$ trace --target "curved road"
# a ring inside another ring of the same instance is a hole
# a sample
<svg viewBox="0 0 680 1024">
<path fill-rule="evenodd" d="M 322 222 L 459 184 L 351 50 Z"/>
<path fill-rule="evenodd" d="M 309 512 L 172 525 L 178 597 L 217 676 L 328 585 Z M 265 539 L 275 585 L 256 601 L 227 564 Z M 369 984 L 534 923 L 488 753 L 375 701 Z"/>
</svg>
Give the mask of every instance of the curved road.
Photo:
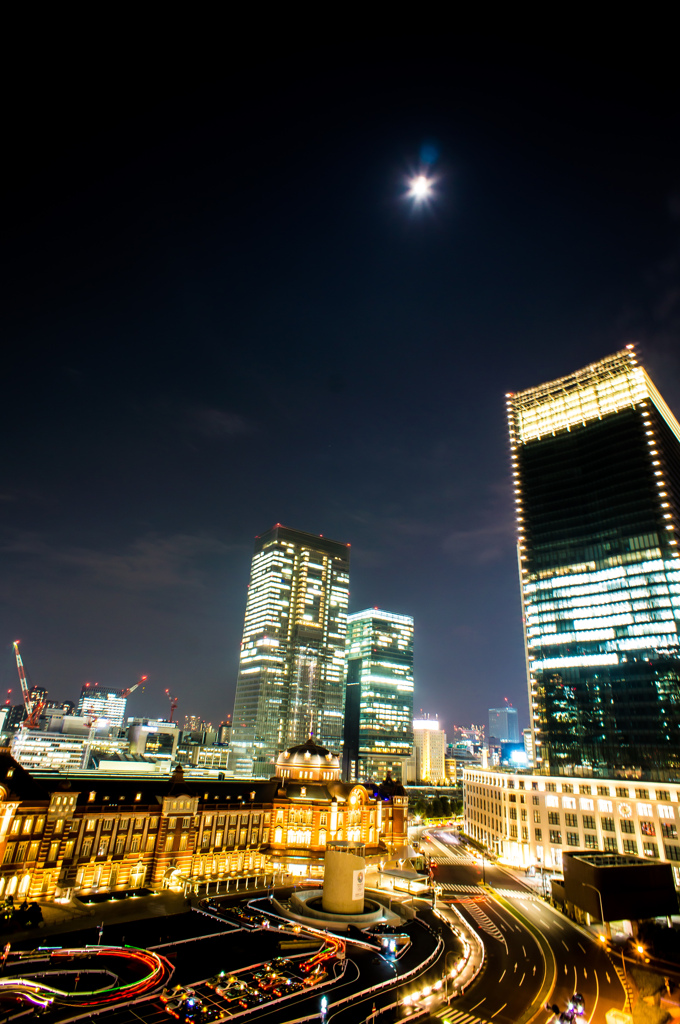
<svg viewBox="0 0 680 1024">
<path fill-rule="evenodd" d="M 433 841 L 424 839 L 423 851 L 437 861 L 436 881 L 443 887 L 442 900 L 453 902 L 476 929 L 485 942 L 488 959 L 486 970 L 464 996 L 436 1013 L 437 1017 L 450 1020 L 454 1024 L 472 1024 L 477 1021 L 510 1024 L 532 1017 L 527 1011 L 540 992 L 545 970 L 554 971 L 555 984 L 549 1001 L 564 1009 L 574 991 L 582 992 L 586 1002 L 586 1020 L 591 1024 L 604 1022 L 607 1009 L 623 1007 L 625 994 L 613 964 L 598 942 L 560 913 L 555 911 L 506 870 L 487 863 L 484 868 L 486 888 L 482 887 L 483 870 L 474 852 L 467 848 L 454 833 L 432 830 Z M 537 939 L 512 912 L 536 926 L 548 944 L 554 962 L 546 964 Z M 550 1012 L 542 1010 L 534 1015 L 535 1024 L 545 1024 L 553 1019 Z"/>
</svg>

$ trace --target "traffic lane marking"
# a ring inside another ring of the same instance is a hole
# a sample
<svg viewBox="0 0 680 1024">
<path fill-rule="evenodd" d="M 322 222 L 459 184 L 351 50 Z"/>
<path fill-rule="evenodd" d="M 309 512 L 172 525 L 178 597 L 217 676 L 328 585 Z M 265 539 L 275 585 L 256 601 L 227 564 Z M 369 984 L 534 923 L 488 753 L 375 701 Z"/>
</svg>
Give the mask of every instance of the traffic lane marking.
<svg viewBox="0 0 680 1024">
<path fill-rule="evenodd" d="M 495 1013 L 491 1015 L 491 1019 L 492 1019 L 500 1013 L 507 1005 L 507 1003 L 505 1003 Z"/>
</svg>

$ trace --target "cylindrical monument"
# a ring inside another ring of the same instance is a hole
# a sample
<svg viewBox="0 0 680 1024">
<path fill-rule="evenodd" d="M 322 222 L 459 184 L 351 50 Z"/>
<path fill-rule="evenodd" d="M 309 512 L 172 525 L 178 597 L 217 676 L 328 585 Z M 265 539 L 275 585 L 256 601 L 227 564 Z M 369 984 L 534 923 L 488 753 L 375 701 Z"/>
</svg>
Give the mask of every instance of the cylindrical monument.
<svg viewBox="0 0 680 1024">
<path fill-rule="evenodd" d="M 332 840 L 327 843 L 324 860 L 324 879 L 322 899 L 323 910 L 328 913 L 343 914 L 361 914 L 364 910 L 365 860 L 365 845 L 359 842 Z"/>
</svg>

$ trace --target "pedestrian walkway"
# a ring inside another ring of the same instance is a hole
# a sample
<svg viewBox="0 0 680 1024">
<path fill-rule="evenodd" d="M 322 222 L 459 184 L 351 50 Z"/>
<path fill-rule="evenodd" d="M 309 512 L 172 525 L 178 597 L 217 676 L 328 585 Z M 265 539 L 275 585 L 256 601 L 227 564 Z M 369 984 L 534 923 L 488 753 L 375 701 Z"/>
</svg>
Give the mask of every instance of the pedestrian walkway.
<svg viewBox="0 0 680 1024">
<path fill-rule="evenodd" d="M 449 883 L 443 883 L 437 882 L 437 885 L 445 892 L 450 892 L 458 894 L 486 895 L 485 891 L 481 886 Z"/>
<path fill-rule="evenodd" d="M 461 1010 L 453 1010 L 447 1007 L 443 1007 L 432 1015 L 439 1017 L 447 1024 L 489 1024 L 484 1018 L 480 1018 L 467 1013 Z"/>
<path fill-rule="evenodd" d="M 527 890 L 513 889 L 493 887 L 493 891 L 504 897 L 535 901 L 539 899 L 535 894 Z"/>
<path fill-rule="evenodd" d="M 452 856 L 434 855 L 431 859 L 435 864 L 452 865 L 479 864 L 477 858 Z"/>
</svg>

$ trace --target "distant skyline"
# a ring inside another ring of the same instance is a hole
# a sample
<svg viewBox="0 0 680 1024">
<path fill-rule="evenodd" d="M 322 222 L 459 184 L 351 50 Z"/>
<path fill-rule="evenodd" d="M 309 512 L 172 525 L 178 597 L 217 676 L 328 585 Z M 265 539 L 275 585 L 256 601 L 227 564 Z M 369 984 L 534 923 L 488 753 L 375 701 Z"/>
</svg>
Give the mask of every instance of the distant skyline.
<svg viewBox="0 0 680 1024">
<path fill-rule="evenodd" d="M 168 47 L 125 37 L 113 52 L 54 42 L 32 27 L 5 127 L 11 176 L 5 222 L 6 337 L 2 421 L 0 687 L 20 699 L 11 641 L 19 639 L 30 682 L 73 701 L 86 681 L 122 689 L 148 674 L 146 689 L 129 697 L 129 715 L 169 715 L 166 689 L 179 700 L 175 718 L 193 713 L 216 723 L 232 711 L 253 539 L 277 522 L 351 544 L 350 613 L 373 605 L 415 617 L 414 706 L 438 714 L 446 726 L 487 721 L 487 709 L 509 699 L 528 723 L 523 641 L 504 395 L 574 371 L 632 342 L 675 414 L 680 413 L 680 160 L 674 61 L 646 62 L 640 37 L 616 47 L 565 38 L 530 47 L 518 38 L 490 34 L 309 49 L 292 44 L 275 53 L 253 38 L 228 56 L 201 30 L 196 51 L 183 39 Z M 409 180 L 421 172 L 436 178 L 431 197 L 419 204 L 407 196 Z"/>
</svg>

